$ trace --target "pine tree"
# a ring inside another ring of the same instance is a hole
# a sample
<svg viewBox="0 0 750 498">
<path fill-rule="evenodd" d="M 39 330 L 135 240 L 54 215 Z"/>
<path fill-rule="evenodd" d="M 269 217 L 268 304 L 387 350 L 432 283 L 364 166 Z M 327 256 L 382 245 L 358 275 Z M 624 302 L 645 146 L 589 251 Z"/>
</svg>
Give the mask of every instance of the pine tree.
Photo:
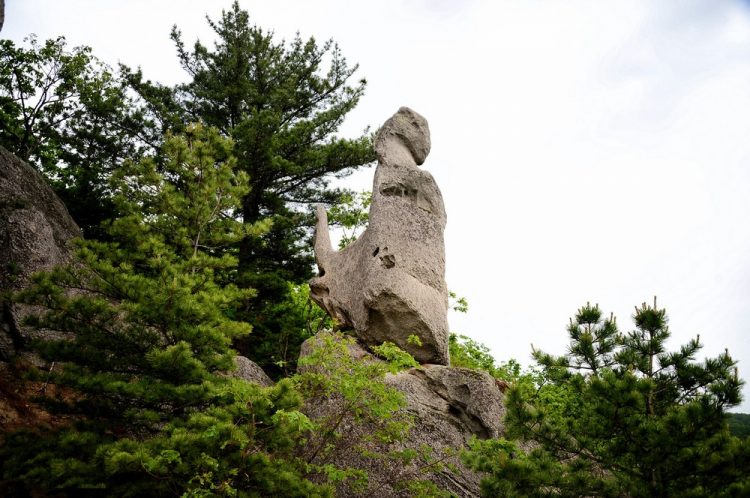
<svg viewBox="0 0 750 498">
<path fill-rule="evenodd" d="M 490 473 L 481 486 L 486 496 L 622 496 L 639 497 L 706 496 L 739 496 L 749 492 L 750 447 L 728 433 L 725 410 L 739 403 L 741 382 L 737 377 L 735 363 L 727 353 L 696 363 L 695 358 L 702 346 L 697 338 L 672 353 L 667 350 L 668 330 L 666 312 L 655 305 L 636 308 L 634 316 L 636 330 L 623 334 L 618 331 L 614 318 L 603 319 L 598 306 L 585 305 L 567 327 L 571 341 L 568 354 L 558 357 L 534 350 L 534 356 L 547 379 L 536 391 L 524 386 L 514 387 L 508 391 L 506 423 L 509 437 L 519 439 L 520 445 L 506 439 L 476 443 L 468 459 L 475 468 Z"/>
<path fill-rule="evenodd" d="M 185 122 L 200 121 L 218 128 L 222 134 L 234 138 L 238 170 L 246 172 L 252 180 L 252 188 L 243 196 L 240 214 L 244 222 L 251 225 L 269 217 L 274 224 L 261 235 L 247 235 L 239 245 L 239 271 L 236 275 L 236 284 L 255 288 L 258 293 L 255 299 L 248 301 L 245 315 L 256 329 L 241 348 L 266 367 L 275 368 L 272 361 L 287 362 L 296 357 L 298 341 L 284 352 L 276 347 L 278 336 L 290 334 L 288 313 L 289 285 L 303 283 L 312 276 L 312 258 L 305 242 L 312 222 L 308 207 L 315 203 L 333 203 L 340 200 L 342 192 L 327 187 L 332 176 L 343 176 L 375 159 L 368 134 L 351 140 L 335 136 L 346 115 L 356 106 L 365 89 L 365 81 L 350 83 L 358 66 L 350 67 L 338 47 L 330 41 L 320 45 L 312 38 L 304 40 L 298 35 L 289 43 L 275 41 L 273 34 L 251 24 L 249 16 L 236 2 L 216 20 L 207 20 L 218 38 L 212 49 L 197 41 L 190 50 L 185 44 L 181 32 L 175 27 L 172 32 L 180 63 L 190 78 L 186 84 L 169 87 L 144 81 L 141 72 L 124 69 L 127 80 L 143 101 L 151 121 L 161 123 L 165 130 L 179 130 Z M 296 329 L 304 328 L 304 316 L 294 319 Z"/>
<path fill-rule="evenodd" d="M 291 457 L 290 448 L 305 426 L 300 396 L 288 380 L 266 390 L 223 373 L 233 368 L 232 339 L 250 333 L 249 325 L 234 318 L 238 304 L 253 291 L 219 283 L 221 274 L 236 270 L 236 257 L 221 249 L 246 235 L 248 230 L 264 230 L 263 221 L 250 228 L 231 215 L 248 188 L 246 174 L 235 171 L 231 140 L 222 137 L 213 129 L 197 125 L 187 127 L 185 135 L 167 138 L 164 149 L 166 157 L 158 163 L 152 159 L 126 165 L 112 178 L 120 217 L 108 224 L 109 241 L 79 241 L 76 263 L 36 277 L 35 284 L 19 297 L 46 310 L 29 322 L 64 338 L 39 342 L 37 350 L 53 367 L 49 381 L 67 393 L 66 397 L 45 399 L 52 409 L 72 417 L 75 423 L 54 435 L 15 434 L 0 452 L 0 469 L 5 479 L 16 479 L 31 486 L 67 492 L 82 488 L 103 488 L 116 496 L 158 496 L 168 494 L 236 494 L 238 489 L 253 495 L 328 496 L 327 488 L 310 483 Z"/>
</svg>

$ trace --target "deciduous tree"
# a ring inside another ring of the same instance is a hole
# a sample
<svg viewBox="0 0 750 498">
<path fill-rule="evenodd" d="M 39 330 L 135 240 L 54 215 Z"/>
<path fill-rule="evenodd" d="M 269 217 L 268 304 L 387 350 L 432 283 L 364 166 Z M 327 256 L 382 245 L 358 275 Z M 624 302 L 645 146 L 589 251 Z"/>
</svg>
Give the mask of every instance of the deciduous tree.
<svg viewBox="0 0 750 498">
<path fill-rule="evenodd" d="M 127 160 L 139 158 L 147 151 L 153 151 L 158 141 L 153 134 L 154 128 L 132 102 L 117 75 L 93 56 L 90 47 L 68 48 L 64 37 L 39 43 L 33 35 L 27 38 L 28 47 L 18 46 L 9 40 L 0 40 L 0 144 L 44 173 L 88 238 L 103 235 L 98 224 L 116 214 L 108 183 L 109 175 Z"/>
</svg>

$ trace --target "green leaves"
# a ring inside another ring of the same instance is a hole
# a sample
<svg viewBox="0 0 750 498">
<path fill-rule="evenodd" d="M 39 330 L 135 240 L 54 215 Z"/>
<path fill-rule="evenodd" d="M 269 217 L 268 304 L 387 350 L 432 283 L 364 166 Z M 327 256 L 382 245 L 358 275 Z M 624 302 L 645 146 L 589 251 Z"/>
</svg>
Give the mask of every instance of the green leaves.
<svg viewBox="0 0 750 498">
<path fill-rule="evenodd" d="M 190 348 L 190 344 L 184 341 L 181 341 L 176 344 L 171 345 L 164 349 L 160 348 L 154 348 L 146 354 L 146 359 L 156 375 L 169 380 L 175 384 L 190 383 L 198 383 L 206 377 L 208 372 L 202 362 L 195 358 Z"/>
<path fill-rule="evenodd" d="M 372 193 L 367 191 L 356 193 L 351 193 L 347 192 L 343 193 L 339 202 L 335 204 L 328 210 L 329 222 L 333 224 L 341 227 L 343 233 L 338 245 L 340 250 L 355 240 L 366 227 L 369 219 L 369 209 L 372 199 Z"/>
<path fill-rule="evenodd" d="M 115 213 L 106 181 L 110 173 L 127 158 L 138 158 L 153 147 L 153 123 L 143 119 L 119 80 L 108 67 L 97 60 L 89 47 L 69 48 L 63 36 L 40 43 L 33 35 L 26 39 L 27 47 L 17 46 L 9 40 L 0 40 L 0 144 L 45 174 L 87 236 L 95 233 L 101 235 L 97 224 Z"/>
<path fill-rule="evenodd" d="M 38 484 L 49 488 L 105 487 L 113 493 L 134 496 L 203 491 L 230 495 L 241 489 L 263 495 L 280 486 L 288 486 L 288 496 L 327 495 L 325 489 L 306 482 L 288 450 L 313 426 L 298 410 L 302 399 L 287 380 L 266 391 L 224 374 L 234 367 L 231 341 L 251 331 L 248 324 L 233 319 L 239 304 L 253 293 L 217 282 L 217 274 L 236 267 L 236 258 L 222 249 L 247 234 L 241 222 L 233 218 L 241 197 L 247 190 L 247 176 L 234 172 L 230 141 L 211 129 L 191 125 L 186 136 L 168 138 L 161 169 L 153 159 L 129 164 L 113 176 L 117 206 L 125 214 L 108 225 L 110 242 L 79 241 L 76 262 L 35 277 L 35 284 L 19 296 L 24 302 L 41 306 L 45 311 L 29 320 L 37 326 L 61 333 L 65 339 L 39 342 L 39 352 L 48 360 L 64 364 L 50 376 L 53 383 L 68 388 L 72 394 L 66 403 L 55 403 L 80 417 L 76 428 L 57 435 L 64 441 L 87 440 L 75 453 L 57 445 L 55 435 L 44 441 L 51 446 L 40 455 L 17 459 L 8 472 L 18 476 L 33 476 L 39 466 L 51 465 L 59 471 L 38 480 Z M 24 454 L 23 447 L 12 450 Z"/>
<path fill-rule="evenodd" d="M 401 370 L 412 368 L 421 368 L 418 362 L 407 352 L 403 350 L 393 343 L 387 341 L 379 346 L 372 347 L 372 351 L 378 356 L 384 359 L 388 362 L 390 372 L 395 373 Z M 417 336 L 411 335 L 408 339 L 415 338 L 419 340 Z"/>
<path fill-rule="evenodd" d="M 538 351 L 533 351 L 533 355 L 539 364 L 545 366 L 551 374 L 553 370 L 556 375 L 565 375 L 567 367 L 579 370 L 587 370 L 595 374 L 601 369 L 613 365 L 613 353 L 617 344 L 621 337 L 618 331 L 615 318 L 611 315 L 608 319 L 602 320 L 602 315 L 598 305 L 591 306 L 588 302 L 584 307 L 579 309 L 574 319 L 571 319 L 568 328 L 568 333 L 571 340 L 568 348 L 569 356 L 555 358 Z"/>
<path fill-rule="evenodd" d="M 141 241 L 151 246 L 160 242 L 167 244 L 192 265 L 191 272 L 199 271 L 205 264 L 203 257 L 214 254 L 246 236 L 245 226 L 234 218 L 234 213 L 239 209 L 242 197 L 249 191 L 248 176 L 242 172 L 236 172 L 231 140 L 221 137 L 216 130 L 195 124 L 187 127 L 185 135 L 169 137 L 163 146 L 167 159 L 158 168 L 156 160 L 148 159 L 136 164 L 130 163 L 118 170 L 111 180 L 113 190 L 117 192 L 115 203 L 125 216 L 113 222 L 111 230 L 114 235 L 126 235 L 134 229 L 134 225 L 147 224 L 154 238 Z M 222 262 L 225 267 L 236 265 L 236 260 L 229 258 Z"/>
</svg>

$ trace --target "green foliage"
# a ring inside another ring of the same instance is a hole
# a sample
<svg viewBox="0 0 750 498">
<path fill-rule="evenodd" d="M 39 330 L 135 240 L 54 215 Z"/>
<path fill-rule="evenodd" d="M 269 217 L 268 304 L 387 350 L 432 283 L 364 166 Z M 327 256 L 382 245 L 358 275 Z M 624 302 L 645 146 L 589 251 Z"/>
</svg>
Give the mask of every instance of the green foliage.
<svg viewBox="0 0 750 498">
<path fill-rule="evenodd" d="M 100 489 L 114 496 L 162 496 L 168 494 L 181 494 L 185 496 L 265 496 L 272 494 L 291 497 L 330 496 L 328 488 L 313 484 L 302 476 L 303 468 L 296 464 L 290 452 L 299 435 L 309 424 L 304 424 L 305 417 L 298 410 L 301 399 L 286 380 L 273 388 L 263 389 L 236 379 L 225 379 L 212 387 L 214 399 L 200 410 L 193 410 L 185 416 L 171 418 L 156 435 L 147 438 L 115 437 L 93 424 L 82 424 L 44 438 L 35 433 L 17 433 L 10 436 L 4 449 L 2 469 L 6 478 L 13 476 L 29 483 L 33 487 L 68 492 L 84 489 Z"/>
<path fill-rule="evenodd" d="M 407 352 L 400 348 L 392 342 L 387 341 L 379 346 L 375 346 L 371 348 L 374 354 L 386 360 L 388 363 L 390 373 L 395 373 L 401 370 L 412 368 L 420 368 L 419 363 Z M 415 338 L 419 340 L 417 336 L 412 335 L 408 338 Z"/>
<path fill-rule="evenodd" d="M 393 365 L 378 360 L 357 358 L 350 350 L 356 347 L 353 339 L 338 333 L 324 333 L 316 336 L 307 356 L 300 360 L 301 373 L 293 377 L 313 411 L 321 414 L 312 417 L 316 427 L 305 444 L 300 446 L 300 457 L 307 462 L 311 471 L 310 478 L 315 482 L 327 482 L 335 486 L 338 493 L 346 495 L 375 495 L 386 486 L 410 491 L 412 496 L 444 496 L 426 478 L 431 473 L 446 470 L 441 460 L 432 457 L 430 448 L 404 449 L 399 444 L 406 436 L 413 422 L 403 410 L 405 403 L 403 394 L 384 383 L 385 374 L 394 370 Z M 396 356 L 396 363 L 403 362 L 408 355 L 391 344 L 380 349 Z M 387 476 L 384 481 L 375 481 L 366 469 L 380 469 L 376 474 Z M 354 462 L 352 467 L 330 466 L 335 461 Z"/>
<path fill-rule="evenodd" d="M 674 352 L 667 352 L 666 344 L 669 334 L 665 310 L 646 305 L 636 309 L 634 331 L 623 334 L 618 331 L 613 317 L 603 320 L 598 306 L 587 305 L 580 309 L 567 329 L 571 340 L 568 354 L 558 358 L 535 350 L 534 356 L 542 369 L 539 390 L 530 390 L 512 386 L 507 393 L 506 436 L 523 443 L 506 440 L 475 442 L 465 461 L 475 469 L 490 473 L 481 485 L 485 496 L 609 496 L 655 497 L 664 496 L 738 496 L 748 493 L 749 446 L 728 433 L 724 410 L 739 403 L 741 382 L 734 372 L 734 362 L 727 353 L 700 363 L 694 360 L 701 343 L 696 339 Z"/>
<path fill-rule="evenodd" d="M 333 474 L 330 467 L 334 458 L 340 457 L 342 452 L 350 451 L 357 455 L 363 453 L 369 441 L 389 442 L 401 440 L 409 429 L 409 420 L 399 411 L 404 405 L 403 395 L 394 389 L 387 386 L 381 381 L 388 370 L 384 363 L 373 361 L 361 361 L 351 357 L 350 348 L 354 346 L 354 340 L 339 333 L 326 333 L 317 336 L 309 354 L 300 360 L 301 373 L 293 377 L 299 389 L 304 395 L 310 406 L 328 406 L 325 415 L 315 418 L 316 428 L 306 445 L 300 448 L 302 460 L 306 461 L 318 479 L 324 476 L 340 489 L 362 490 L 368 487 L 367 475 L 357 468 L 339 469 Z M 367 432 L 347 433 L 345 428 L 354 426 L 368 427 Z"/>
<path fill-rule="evenodd" d="M 450 334 L 449 339 L 449 350 L 451 366 L 484 371 L 499 380 L 532 386 L 538 381 L 538 373 L 533 371 L 524 372 L 521 365 L 514 359 L 498 364 L 487 346 L 464 335 Z"/>
<path fill-rule="evenodd" d="M 462 367 L 483 370 L 489 373 L 494 377 L 497 377 L 499 373 L 494 357 L 490 354 L 489 348 L 483 344 L 479 343 L 464 335 L 451 334 L 449 337 L 449 349 L 451 365 L 455 367 Z"/>
<path fill-rule="evenodd" d="M 167 138 L 162 169 L 151 159 L 127 165 L 112 179 L 121 216 L 109 225 L 110 242 L 79 241 L 76 263 L 35 277 L 35 284 L 20 296 L 25 302 L 42 306 L 47 310 L 29 322 L 66 335 L 66 339 L 39 342 L 38 350 L 44 358 L 63 366 L 53 374 L 51 381 L 72 390 L 68 399 L 53 401 L 56 409 L 76 415 L 76 424 L 45 437 L 22 433 L 11 436 L 2 452 L 3 478 L 15 478 L 45 489 L 65 491 L 82 488 L 102 488 L 118 496 L 157 496 L 167 494 L 230 495 L 330 496 L 330 490 L 304 479 L 304 467 L 292 453 L 300 437 L 309 431 L 311 423 L 299 410 L 303 400 L 288 379 L 267 390 L 223 374 L 233 368 L 232 338 L 247 334 L 251 327 L 233 319 L 238 304 L 252 292 L 230 285 L 219 285 L 216 278 L 236 267 L 235 257 L 219 249 L 243 237 L 248 229 L 230 215 L 247 189 L 246 175 L 233 173 L 232 143 L 214 130 L 197 125 L 188 127 L 185 135 Z"/>
<path fill-rule="evenodd" d="M 152 134 L 147 120 L 135 109 L 122 84 L 109 68 L 98 61 L 87 46 L 69 49 L 63 36 L 40 44 L 33 35 L 27 38 L 28 47 L 16 46 L 11 40 L 0 40 L 0 144 L 22 159 L 29 162 L 46 174 L 73 217 L 88 236 L 101 234 L 98 228 L 99 223 L 114 214 L 107 182 L 110 172 L 129 158 L 139 158 L 145 150 L 151 150 Z"/>
<path fill-rule="evenodd" d="M 328 210 L 329 223 L 340 227 L 343 233 L 338 245 L 340 250 L 354 241 L 366 227 L 369 220 L 369 208 L 372 201 L 372 194 L 369 190 L 357 193 L 344 192 L 341 196 L 340 200 Z"/>
<path fill-rule="evenodd" d="M 464 297 L 459 297 L 454 291 L 449 291 L 449 308 L 457 312 L 464 313 L 468 313 L 468 300 Z"/>
<path fill-rule="evenodd" d="M 343 402 L 343 412 L 357 421 L 366 420 L 370 422 L 396 421 L 399 428 L 396 432 L 403 432 L 403 421 L 394 416 L 404 405 L 403 395 L 394 389 L 387 386 L 381 381 L 390 368 L 380 361 L 362 361 L 355 358 L 350 354 L 350 348 L 354 346 L 354 339 L 338 333 L 325 333 L 317 336 L 311 352 L 300 360 L 299 365 L 302 372 L 293 378 L 306 398 L 313 401 L 340 397 Z M 340 422 L 324 431 L 324 436 L 334 434 L 339 428 Z M 389 428 L 384 434 L 393 432 Z M 335 418 L 340 419 L 341 415 L 337 414 Z"/>
<path fill-rule="evenodd" d="M 247 355 L 273 377 L 288 376 L 296 370 L 296 364 L 302 342 L 322 330 L 332 328 L 333 324 L 327 313 L 311 301 L 309 285 L 287 283 L 288 289 L 283 302 L 267 305 L 263 316 L 254 318 L 255 326 L 253 334 L 244 337 L 235 342 Z M 275 333 L 258 334 L 258 326 L 274 324 Z"/>
<path fill-rule="evenodd" d="M 407 337 L 407 344 L 414 345 L 420 347 L 423 345 L 422 341 L 418 335 L 412 334 Z"/>
<path fill-rule="evenodd" d="M 740 413 L 728 413 L 727 418 L 730 431 L 736 437 L 744 439 L 750 436 L 750 414 Z"/>
</svg>

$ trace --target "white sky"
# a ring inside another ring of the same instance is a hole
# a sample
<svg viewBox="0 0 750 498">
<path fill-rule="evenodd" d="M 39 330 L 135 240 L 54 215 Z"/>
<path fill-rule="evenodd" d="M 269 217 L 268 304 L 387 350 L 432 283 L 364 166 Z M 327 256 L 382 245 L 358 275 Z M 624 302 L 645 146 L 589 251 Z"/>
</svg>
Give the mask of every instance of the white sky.
<svg viewBox="0 0 750 498">
<path fill-rule="evenodd" d="M 750 379 L 750 142 L 750 4 L 738 0 L 626 1 L 385 0 L 379 1 L 240 1 L 257 24 L 289 40 L 298 29 L 303 36 L 337 40 L 349 62 L 358 62 L 369 83 L 366 95 L 345 124 L 344 135 L 355 135 L 369 125 L 375 128 L 404 104 L 426 116 L 432 131 L 433 150 L 424 167 L 431 171 L 442 189 L 449 218 L 446 236 L 448 287 L 469 299 L 469 314 L 451 314 L 451 329 L 488 344 L 499 361 L 514 357 L 528 364 L 531 344 L 548 352 L 563 353 L 567 344 L 566 321 L 585 301 L 598 302 L 606 313 L 613 310 L 622 329 L 631 330 L 633 307 L 656 296 L 670 314 L 673 349 L 699 332 L 705 345 L 702 356 L 719 354 L 726 346 L 740 363 L 740 376 Z M 142 67 L 147 78 L 170 83 L 183 79 L 168 33 L 176 22 L 188 41 L 212 39 L 203 15 L 216 18 L 231 1 L 145 0 L 7 0 L 3 36 L 19 42 L 32 31 L 42 39 L 64 34 L 71 45 L 88 44 L 102 61 Z M 373 169 L 356 174 L 348 185 L 369 190 Z M 750 411 L 749 399 L 738 410 Z"/>
</svg>

